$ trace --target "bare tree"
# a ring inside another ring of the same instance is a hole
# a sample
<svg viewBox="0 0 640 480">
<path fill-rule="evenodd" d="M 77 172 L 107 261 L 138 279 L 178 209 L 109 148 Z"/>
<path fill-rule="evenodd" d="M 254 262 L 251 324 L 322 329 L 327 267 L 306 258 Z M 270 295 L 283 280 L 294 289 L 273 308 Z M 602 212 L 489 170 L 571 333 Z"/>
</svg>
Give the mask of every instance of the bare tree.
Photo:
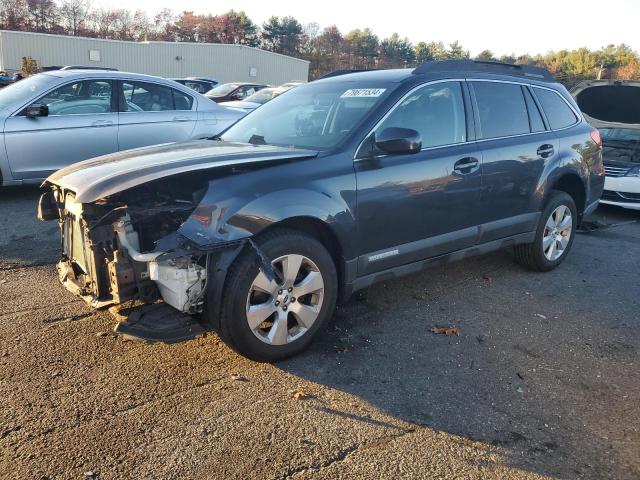
<svg viewBox="0 0 640 480">
<path fill-rule="evenodd" d="M 60 4 L 59 8 L 61 24 L 66 29 L 67 33 L 73 36 L 79 36 L 85 29 L 86 18 L 90 8 L 90 4 L 88 0 L 63 0 Z"/>
<path fill-rule="evenodd" d="M 37 32 L 55 32 L 57 25 L 57 5 L 51 0 L 27 0 L 28 12 L 28 20 L 29 30 Z"/>
<path fill-rule="evenodd" d="M 26 0 L 0 0 L 0 28 L 10 30 L 28 30 L 28 6 Z"/>
</svg>

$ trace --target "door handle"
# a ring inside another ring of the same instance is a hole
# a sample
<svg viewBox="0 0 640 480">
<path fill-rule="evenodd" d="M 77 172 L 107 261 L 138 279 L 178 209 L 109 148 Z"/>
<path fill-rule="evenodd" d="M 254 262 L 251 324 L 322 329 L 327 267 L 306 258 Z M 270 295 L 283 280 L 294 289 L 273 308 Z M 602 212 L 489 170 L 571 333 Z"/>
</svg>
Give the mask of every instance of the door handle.
<svg viewBox="0 0 640 480">
<path fill-rule="evenodd" d="M 554 153 L 554 149 L 553 145 L 547 144 L 542 144 L 537 150 L 537 155 L 543 158 L 547 158 L 553 155 Z"/>
<path fill-rule="evenodd" d="M 175 116 L 174 118 L 173 116 L 173 121 L 180 122 L 185 122 L 190 120 L 190 118 L 186 116 Z"/>
<path fill-rule="evenodd" d="M 113 125 L 113 121 L 107 120 L 97 120 L 92 123 L 93 128 L 94 127 L 103 127 Z"/>
<path fill-rule="evenodd" d="M 454 171 L 463 174 L 468 174 L 477 169 L 479 164 L 478 159 L 471 157 L 465 157 L 455 162 L 454 167 Z"/>
</svg>

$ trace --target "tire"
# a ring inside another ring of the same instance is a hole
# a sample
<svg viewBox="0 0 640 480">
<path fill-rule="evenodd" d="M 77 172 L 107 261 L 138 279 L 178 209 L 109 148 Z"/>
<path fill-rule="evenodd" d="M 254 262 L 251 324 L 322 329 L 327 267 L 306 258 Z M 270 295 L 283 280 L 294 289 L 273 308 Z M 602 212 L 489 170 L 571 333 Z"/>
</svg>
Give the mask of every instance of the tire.
<svg viewBox="0 0 640 480">
<path fill-rule="evenodd" d="M 276 279 L 270 280 L 260 269 L 260 259 L 255 249 L 249 247 L 237 258 L 228 271 L 223 292 L 220 322 L 220 333 L 223 340 L 235 351 L 253 360 L 269 362 L 283 359 L 299 353 L 309 345 L 314 337 L 327 323 L 334 313 L 338 291 L 336 267 L 331 256 L 323 245 L 311 236 L 291 230 L 277 229 L 256 238 L 255 242 L 265 257 L 264 262 L 271 262 Z M 298 273 L 294 280 L 283 278 L 285 270 Z"/>
<path fill-rule="evenodd" d="M 533 271 L 544 272 L 552 270 L 564 261 L 570 250 L 576 233 L 577 219 L 577 209 L 573 198 L 565 192 L 553 190 L 541 215 L 536 229 L 534 241 L 532 243 L 516 245 L 514 249 L 516 262 Z M 555 220 L 563 206 L 571 214 L 570 229 L 566 235 L 568 222 L 566 217 L 561 229 L 559 224 L 554 226 Z M 554 238 L 554 231 L 558 232 Z M 568 241 L 564 240 L 568 235 Z M 561 252 L 559 246 L 563 246 Z M 554 249 L 552 254 L 550 249 Z"/>
</svg>

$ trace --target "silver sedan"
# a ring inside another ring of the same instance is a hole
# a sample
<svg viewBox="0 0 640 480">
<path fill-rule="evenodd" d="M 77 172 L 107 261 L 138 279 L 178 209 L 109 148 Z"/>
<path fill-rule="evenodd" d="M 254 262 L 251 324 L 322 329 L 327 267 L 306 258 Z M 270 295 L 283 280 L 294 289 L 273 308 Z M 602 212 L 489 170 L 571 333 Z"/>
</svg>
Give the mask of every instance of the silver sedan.
<svg viewBox="0 0 640 480">
<path fill-rule="evenodd" d="M 245 115 L 244 111 L 222 107 L 187 87 L 166 79 L 145 75 L 107 71 L 67 70 L 42 73 L 28 78 L 0 90 L 0 185 L 16 185 L 39 182 L 55 171 L 67 165 L 90 158 L 119 151 L 158 144 L 210 137 L 217 134 Z"/>
</svg>

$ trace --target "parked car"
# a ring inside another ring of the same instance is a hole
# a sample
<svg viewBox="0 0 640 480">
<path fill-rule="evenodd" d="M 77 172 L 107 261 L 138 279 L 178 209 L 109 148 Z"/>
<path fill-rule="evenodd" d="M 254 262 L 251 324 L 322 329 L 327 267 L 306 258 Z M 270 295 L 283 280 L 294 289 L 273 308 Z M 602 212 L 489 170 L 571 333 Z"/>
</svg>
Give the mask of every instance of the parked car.
<svg viewBox="0 0 640 480">
<path fill-rule="evenodd" d="M 630 81 L 608 80 L 592 80 L 583 82 L 573 89 L 572 93 L 586 118 L 592 125 L 598 128 L 602 136 L 604 165 L 606 174 L 604 192 L 600 202 L 640 211 L 640 80 Z"/>
<path fill-rule="evenodd" d="M 190 78 L 175 78 L 171 80 L 175 81 L 186 86 L 199 93 L 204 94 L 214 88 L 218 84 L 217 80 L 196 78 L 188 77 Z"/>
<path fill-rule="evenodd" d="M 307 83 L 307 82 L 300 80 L 294 80 L 296 81 L 292 81 L 281 84 L 278 88 L 285 88 L 287 89 L 295 87 Z"/>
<path fill-rule="evenodd" d="M 228 101 L 242 100 L 267 86 L 262 84 L 246 83 L 235 82 L 233 83 L 227 83 L 217 86 L 205 94 L 206 97 L 218 103 Z"/>
<path fill-rule="evenodd" d="M 34 75 L 0 90 L 0 127 L 3 134 L 0 152 L 0 185 L 8 185 L 40 182 L 51 173 L 71 163 L 109 153 L 156 144 L 210 137 L 220 132 L 244 115 L 242 111 L 219 107 L 190 89 L 167 80 L 151 76 L 109 71 L 59 70 Z"/>
<path fill-rule="evenodd" d="M 15 80 L 13 75 L 10 75 L 3 71 L 1 72 L 0 73 L 0 88 L 12 84 Z"/>
<path fill-rule="evenodd" d="M 87 66 L 73 65 L 69 65 L 71 66 L 65 66 L 60 68 L 60 70 L 66 71 L 67 70 L 82 70 L 103 71 L 118 71 L 118 69 L 110 67 Z"/>
<path fill-rule="evenodd" d="M 243 100 L 237 101 L 219 102 L 220 106 L 237 108 L 247 112 L 247 113 L 254 110 L 264 104 L 281 94 L 289 90 L 294 87 L 290 86 L 288 87 L 270 87 L 262 89 L 252 95 L 248 96 Z"/>
<path fill-rule="evenodd" d="M 196 80 L 208 82 L 212 85 L 212 88 L 218 85 L 219 85 L 220 82 L 216 79 L 209 77 L 185 77 L 188 79 L 192 80 Z"/>
<path fill-rule="evenodd" d="M 599 132 L 587 123 L 570 95 L 546 70 L 533 67 L 466 61 L 429 62 L 415 69 L 375 71 L 333 77 L 302 85 L 272 100 L 225 131 L 218 139 L 159 146 L 90 160 L 60 170 L 46 180 L 50 189 L 40 198 L 39 218 L 61 221 L 63 254 L 58 267 L 63 285 L 98 306 L 138 299 L 151 302 L 158 297 L 182 312 L 202 314 L 235 350 L 253 359 L 273 361 L 300 352 L 331 317 L 338 298 L 345 299 L 356 290 L 439 263 L 507 247 L 514 248 L 516 260 L 531 270 L 548 271 L 558 266 L 569 254 L 580 219 L 597 207 L 604 180 Z"/>
</svg>

